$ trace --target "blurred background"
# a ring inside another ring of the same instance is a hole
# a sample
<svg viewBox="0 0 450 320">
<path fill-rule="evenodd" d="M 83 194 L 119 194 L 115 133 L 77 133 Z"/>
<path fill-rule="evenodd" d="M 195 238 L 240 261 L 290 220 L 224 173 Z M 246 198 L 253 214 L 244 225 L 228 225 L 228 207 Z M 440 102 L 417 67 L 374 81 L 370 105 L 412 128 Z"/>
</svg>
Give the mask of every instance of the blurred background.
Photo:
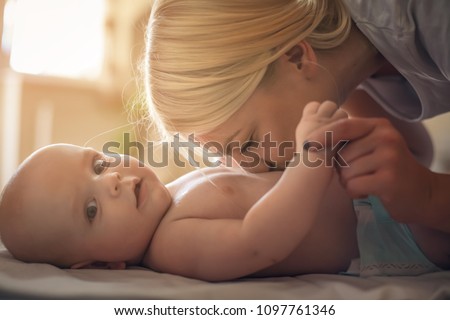
<svg viewBox="0 0 450 320">
<path fill-rule="evenodd" d="M 115 141 L 123 144 L 125 135 L 129 133 L 129 138 L 144 142 L 153 137 L 132 124 L 136 118 L 130 117 L 129 108 L 134 105 L 138 110 L 143 107 L 136 98 L 141 93 L 138 66 L 144 51 L 144 35 L 152 0 L 0 0 L 0 41 L 0 188 L 4 185 L 21 161 L 39 147 L 52 143 L 64 142 L 87 146 L 101 150 L 105 143 Z M 436 156 L 433 169 L 437 171 L 450 171 L 450 114 L 425 122 L 435 142 Z M 156 170 L 162 181 L 167 182 L 192 169 L 188 166 L 180 169 L 170 166 Z"/>
<path fill-rule="evenodd" d="M 130 116 L 129 108 L 133 106 L 138 109 L 142 107 L 137 98 L 141 92 L 138 66 L 144 52 L 144 36 L 152 0 L 0 0 L 0 34 L 1 38 L 0 73 L 0 188 L 4 185 L 21 161 L 38 148 L 51 143 L 69 143 L 92 147 L 101 151 L 105 143 L 112 141 L 123 143 L 126 133 L 131 141 L 138 140 L 146 145 L 147 132 L 136 127 L 133 123 L 136 119 Z M 158 174 L 166 183 L 191 168 L 180 169 L 172 167 L 158 169 Z"/>
</svg>

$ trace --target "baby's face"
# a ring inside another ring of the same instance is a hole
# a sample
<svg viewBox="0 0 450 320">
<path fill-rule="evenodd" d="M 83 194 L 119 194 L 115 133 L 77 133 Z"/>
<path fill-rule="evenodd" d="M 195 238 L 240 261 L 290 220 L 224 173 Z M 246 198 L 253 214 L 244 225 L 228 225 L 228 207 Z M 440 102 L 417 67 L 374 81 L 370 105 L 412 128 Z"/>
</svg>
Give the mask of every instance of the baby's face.
<svg viewBox="0 0 450 320">
<path fill-rule="evenodd" d="M 91 149 L 70 145 L 55 145 L 46 148 L 32 157 L 24 174 L 28 175 L 24 180 L 32 183 L 31 190 L 23 190 L 27 195 L 26 205 L 31 213 L 38 211 L 39 220 L 33 217 L 35 225 L 48 233 L 64 234 L 69 251 L 79 253 L 80 261 L 73 261 L 82 265 L 89 262 L 120 262 L 137 263 L 142 258 L 159 223 L 171 204 L 171 197 L 167 189 L 159 180 L 151 169 L 132 157 L 109 157 Z"/>
</svg>

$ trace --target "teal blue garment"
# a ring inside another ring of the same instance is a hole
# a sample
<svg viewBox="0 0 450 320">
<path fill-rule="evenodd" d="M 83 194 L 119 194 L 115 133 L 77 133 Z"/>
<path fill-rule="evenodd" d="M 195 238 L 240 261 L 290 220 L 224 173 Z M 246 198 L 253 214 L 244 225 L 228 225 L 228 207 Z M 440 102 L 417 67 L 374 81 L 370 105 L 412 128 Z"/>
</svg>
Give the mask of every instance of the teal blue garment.
<svg viewBox="0 0 450 320">
<path fill-rule="evenodd" d="M 354 201 L 354 206 L 357 219 L 357 236 L 360 255 L 360 261 L 359 272 L 360 276 L 381 276 L 416 275 L 433 272 L 442 270 L 428 260 L 416 243 L 412 234 L 407 225 L 399 223 L 392 219 L 378 198 L 371 196 L 365 199 Z"/>
</svg>

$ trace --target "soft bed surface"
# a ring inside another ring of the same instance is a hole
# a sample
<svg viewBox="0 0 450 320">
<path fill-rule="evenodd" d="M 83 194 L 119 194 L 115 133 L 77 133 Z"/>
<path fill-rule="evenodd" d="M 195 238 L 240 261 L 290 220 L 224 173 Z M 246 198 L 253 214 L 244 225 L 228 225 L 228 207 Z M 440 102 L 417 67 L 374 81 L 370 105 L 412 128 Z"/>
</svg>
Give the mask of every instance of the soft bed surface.
<svg viewBox="0 0 450 320">
<path fill-rule="evenodd" d="M 65 270 L 46 264 L 27 264 L 14 259 L 0 243 L 0 297 L 4 299 L 144 299 L 271 299 L 435 299 L 450 299 L 450 271 L 434 273 L 415 277 L 380 277 L 362 278 L 339 275 L 322 275 L 316 274 L 299 276 L 257 279 L 245 279 L 227 282 L 212 283 L 166 274 L 161 274 L 142 268 L 123 270 Z"/>
</svg>

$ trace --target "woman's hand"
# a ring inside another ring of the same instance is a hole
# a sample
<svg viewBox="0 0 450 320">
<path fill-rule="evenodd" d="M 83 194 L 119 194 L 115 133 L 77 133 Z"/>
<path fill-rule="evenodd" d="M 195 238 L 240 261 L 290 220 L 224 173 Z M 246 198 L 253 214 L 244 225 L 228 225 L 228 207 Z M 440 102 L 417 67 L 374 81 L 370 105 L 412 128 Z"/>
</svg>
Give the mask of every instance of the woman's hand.
<svg viewBox="0 0 450 320">
<path fill-rule="evenodd" d="M 323 138 L 323 131 L 332 131 L 334 141 L 346 140 L 350 141 L 340 152 L 340 156 L 344 159 L 347 165 L 339 168 L 340 179 L 342 184 L 352 198 L 360 198 L 370 195 L 378 196 L 392 217 L 400 222 L 411 223 L 418 223 L 442 230 L 449 228 L 450 216 L 450 198 L 446 193 L 450 193 L 450 180 L 435 174 L 420 164 L 414 157 L 400 133 L 396 130 L 388 120 L 381 118 L 353 118 L 340 120 L 324 127 L 310 135 L 308 139 L 323 144 L 327 143 Z"/>
</svg>

